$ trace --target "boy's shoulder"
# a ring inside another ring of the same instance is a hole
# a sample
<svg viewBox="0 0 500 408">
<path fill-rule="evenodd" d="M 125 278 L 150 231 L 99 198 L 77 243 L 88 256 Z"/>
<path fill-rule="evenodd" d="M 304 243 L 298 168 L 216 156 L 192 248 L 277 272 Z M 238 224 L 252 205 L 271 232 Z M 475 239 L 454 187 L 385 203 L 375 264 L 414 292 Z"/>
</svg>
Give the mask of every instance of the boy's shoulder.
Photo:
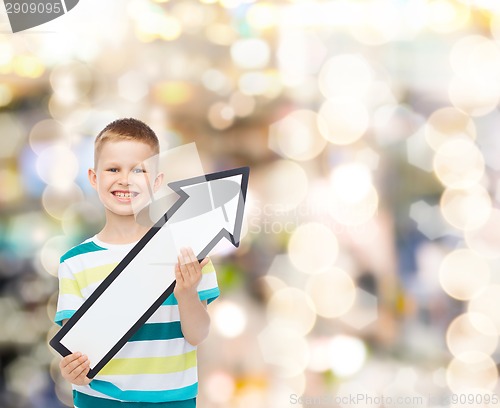
<svg viewBox="0 0 500 408">
<path fill-rule="evenodd" d="M 60 257 L 60 264 L 74 257 L 91 252 L 105 250 L 107 249 L 99 245 L 95 241 L 94 237 L 92 237 L 75 246 L 68 250 L 65 254 Z"/>
</svg>

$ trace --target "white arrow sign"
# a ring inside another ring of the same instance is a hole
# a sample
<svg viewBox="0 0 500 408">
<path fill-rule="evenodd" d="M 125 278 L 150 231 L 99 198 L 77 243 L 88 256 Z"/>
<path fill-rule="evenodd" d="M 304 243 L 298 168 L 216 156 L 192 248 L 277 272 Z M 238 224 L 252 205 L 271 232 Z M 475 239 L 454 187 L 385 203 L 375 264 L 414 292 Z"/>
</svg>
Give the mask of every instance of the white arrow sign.
<svg viewBox="0 0 500 408">
<path fill-rule="evenodd" d="M 249 167 L 244 167 L 171 183 L 168 185 L 180 196 L 175 203 L 133 248 L 94 292 L 50 341 L 50 345 L 63 356 L 79 351 L 87 355 L 92 365 L 88 377 L 93 378 L 147 320 L 173 291 L 175 284 L 174 267 L 181 247 L 191 247 L 201 262 L 222 238 L 227 238 L 235 247 L 239 244 L 249 173 Z"/>
</svg>

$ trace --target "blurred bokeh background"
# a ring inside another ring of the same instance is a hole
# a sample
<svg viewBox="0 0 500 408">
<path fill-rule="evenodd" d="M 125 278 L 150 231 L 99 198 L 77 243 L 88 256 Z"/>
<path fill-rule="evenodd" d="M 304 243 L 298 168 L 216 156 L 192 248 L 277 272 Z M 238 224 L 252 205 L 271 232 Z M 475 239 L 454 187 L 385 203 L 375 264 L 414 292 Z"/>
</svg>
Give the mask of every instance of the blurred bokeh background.
<svg viewBox="0 0 500 408">
<path fill-rule="evenodd" d="M 104 215 L 85 175 L 92 164 L 92 143 L 99 130 L 114 118 L 132 116 L 146 121 L 159 135 L 163 150 L 195 141 L 206 172 L 249 164 L 251 171 L 243 241 L 239 250 L 215 258 L 222 295 L 209 309 L 212 317 L 211 335 L 200 349 L 200 407 L 277 408 L 298 406 L 347 407 L 465 407 L 500 406 L 498 379 L 500 319 L 500 210 L 500 109 L 500 2 L 496 0 L 268 0 L 81 0 L 77 7 L 56 21 L 12 35 L 3 5 L 0 12 L 0 407 L 8 408 L 70 407 L 70 387 L 58 375 L 58 357 L 46 344 L 57 329 L 52 322 L 56 307 L 58 259 L 67 249 L 100 230 Z"/>
</svg>

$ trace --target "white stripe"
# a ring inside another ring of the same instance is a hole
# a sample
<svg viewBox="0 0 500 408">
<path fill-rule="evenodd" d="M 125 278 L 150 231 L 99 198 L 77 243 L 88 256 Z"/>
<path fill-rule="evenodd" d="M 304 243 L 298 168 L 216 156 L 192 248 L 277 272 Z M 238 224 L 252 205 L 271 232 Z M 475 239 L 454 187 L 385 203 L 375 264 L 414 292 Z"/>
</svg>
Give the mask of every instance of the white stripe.
<svg viewBox="0 0 500 408">
<path fill-rule="evenodd" d="M 64 278 L 74 278 L 72 273 L 68 266 L 64 263 L 63 263 L 59 265 L 58 273 L 58 277 L 59 279 Z"/>
<path fill-rule="evenodd" d="M 96 376 L 96 379 L 107 381 L 112 383 L 124 391 L 127 390 L 155 391 L 176 389 L 192 385 L 198 381 L 197 371 L 197 367 L 192 367 L 180 373 L 180 372 L 163 374 L 145 374 L 125 375 Z"/>
<path fill-rule="evenodd" d="M 216 287 L 217 285 L 216 272 L 211 272 L 213 273 L 204 274 L 203 273 L 202 278 L 198 286 L 198 291 L 206 290 L 211 289 Z"/>
<path fill-rule="evenodd" d="M 57 312 L 64 310 L 76 310 L 82 305 L 84 300 L 81 298 L 74 295 L 66 294 L 62 294 L 64 295 L 59 295 L 57 307 Z"/>
<path fill-rule="evenodd" d="M 80 254 L 65 260 L 63 264 L 67 264 L 68 266 L 75 274 L 82 271 L 84 269 L 90 269 L 96 267 L 100 267 L 104 265 L 118 263 L 127 255 L 128 251 L 118 251 L 100 250 L 98 251 L 89 252 L 82 254 Z"/>
<path fill-rule="evenodd" d="M 177 305 L 163 305 L 148 319 L 147 323 L 161 323 L 175 321 L 180 321 L 180 317 L 179 310 Z"/>
<path fill-rule="evenodd" d="M 196 350 L 196 347 L 190 344 L 182 338 L 178 339 L 160 340 L 130 342 L 126 343 L 122 349 L 116 354 L 114 358 L 138 358 L 161 357 L 177 356 L 183 354 Z"/>
</svg>

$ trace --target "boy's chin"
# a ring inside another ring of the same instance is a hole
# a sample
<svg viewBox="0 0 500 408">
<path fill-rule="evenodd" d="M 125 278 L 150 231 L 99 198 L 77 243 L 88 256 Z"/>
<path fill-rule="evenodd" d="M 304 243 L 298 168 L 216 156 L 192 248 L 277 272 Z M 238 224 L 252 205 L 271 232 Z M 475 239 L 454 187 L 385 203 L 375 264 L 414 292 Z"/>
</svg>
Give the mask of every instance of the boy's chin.
<svg viewBox="0 0 500 408">
<path fill-rule="evenodd" d="M 140 210 L 138 211 L 134 211 L 136 215 L 136 222 L 140 224 L 148 227 L 152 227 L 157 221 L 172 207 L 179 197 L 177 194 L 172 193 L 161 197 L 149 203 Z"/>
</svg>

